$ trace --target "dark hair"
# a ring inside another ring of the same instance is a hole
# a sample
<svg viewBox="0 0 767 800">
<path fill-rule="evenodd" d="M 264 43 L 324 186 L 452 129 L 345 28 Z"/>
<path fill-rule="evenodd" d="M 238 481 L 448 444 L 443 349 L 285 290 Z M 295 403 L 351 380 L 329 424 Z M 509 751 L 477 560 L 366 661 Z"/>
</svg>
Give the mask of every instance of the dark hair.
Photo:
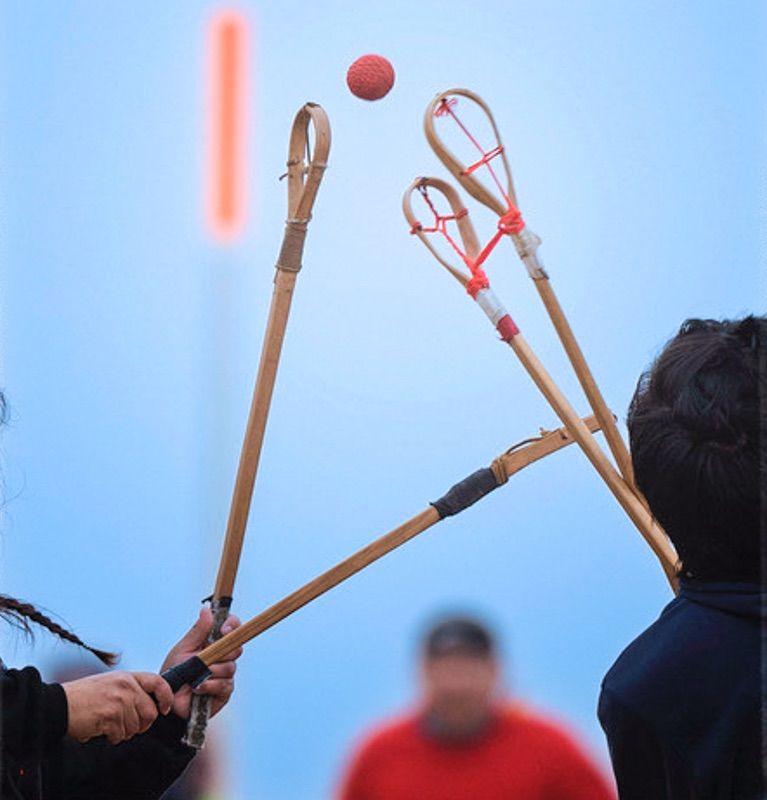
<svg viewBox="0 0 767 800">
<path fill-rule="evenodd" d="M 465 615 L 449 615 L 441 618 L 433 623 L 426 632 L 423 639 L 423 655 L 428 658 L 438 657 L 443 655 L 459 653 L 485 658 L 490 657 L 495 654 L 495 644 L 490 630 L 476 618 Z"/>
<path fill-rule="evenodd" d="M 760 474 L 763 464 L 767 386 L 765 367 L 767 348 L 767 318 L 750 316 L 730 321 L 688 319 L 639 381 L 627 419 L 636 484 L 646 497 L 652 511 L 673 541 L 682 562 L 681 574 L 705 579 L 758 580 L 760 571 Z"/>
<path fill-rule="evenodd" d="M 45 628 L 60 638 L 88 650 L 107 666 L 112 666 L 118 662 L 117 654 L 94 648 L 86 644 L 72 632 L 61 626 L 39 611 L 32 605 L 4 595 L 0 595 L 0 615 L 13 624 L 21 629 L 27 634 L 32 634 L 29 622 L 33 622 Z"/>
<path fill-rule="evenodd" d="M 55 622 L 35 608 L 33 605 L 5 595 L 0 595 L 0 615 L 12 624 L 21 629 L 27 634 L 31 635 L 32 633 L 29 623 L 33 622 L 45 628 L 62 639 L 75 644 L 89 651 L 107 666 L 112 666 L 118 661 L 118 656 L 113 653 L 94 648 L 86 644 L 73 633 Z M 0 426 L 7 420 L 7 403 L 4 395 L 0 390 Z"/>
</svg>

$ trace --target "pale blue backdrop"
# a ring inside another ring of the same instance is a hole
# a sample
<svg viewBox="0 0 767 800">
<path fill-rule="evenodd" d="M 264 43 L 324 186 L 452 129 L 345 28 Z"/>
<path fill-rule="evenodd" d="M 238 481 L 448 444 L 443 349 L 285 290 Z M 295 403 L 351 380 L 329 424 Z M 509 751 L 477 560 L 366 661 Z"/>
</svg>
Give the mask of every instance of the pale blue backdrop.
<svg viewBox="0 0 767 800">
<path fill-rule="evenodd" d="M 559 0 L 504 2 L 242 2 L 251 26 L 249 217 L 242 238 L 228 248 L 216 244 L 204 227 L 204 30 L 218 4 L 209 0 L 5 3 L 0 14 L 2 317 L 2 380 L 12 411 L 3 439 L 2 591 L 31 599 L 61 617 L 89 641 L 121 651 L 127 668 L 155 668 L 212 586 L 270 295 L 285 210 L 284 164 L 291 118 L 306 99 L 320 102 L 330 115 L 334 137 L 330 166 L 316 204 L 283 355 L 236 595 L 236 611 L 246 618 L 415 512 L 457 480 L 556 419 L 482 316 L 408 233 L 399 208 L 401 193 L 416 174 L 444 174 L 421 134 L 422 111 L 435 92 L 455 85 L 473 88 L 490 102 L 507 142 L 519 198 L 561 299 L 609 402 L 623 418 L 637 375 L 684 318 L 765 310 L 758 213 L 763 166 L 763 3 Z M 657 615 L 670 593 L 652 556 L 581 454 L 573 449 L 536 464 L 486 501 L 409 544 L 251 644 L 242 659 L 237 694 L 222 719 L 230 797 L 294 800 L 329 797 L 350 742 L 372 720 L 410 702 L 414 648 L 422 621 L 441 608 L 468 607 L 486 615 L 503 635 L 509 688 L 570 722 L 606 762 L 595 707 L 601 676 L 624 645 Z M 493 280 L 538 353 L 585 414 L 583 401 L 531 284 L 505 241 L 491 268 Z M 352 97 L 343 80 L 348 63 L 367 51 L 385 54 L 398 72 L 392 94 L 374 105 Z M 4 630 L 1 655 L 10 663 L 51 665 L 70 650 L 40 634 L 33 648 Z"/>
</svg>

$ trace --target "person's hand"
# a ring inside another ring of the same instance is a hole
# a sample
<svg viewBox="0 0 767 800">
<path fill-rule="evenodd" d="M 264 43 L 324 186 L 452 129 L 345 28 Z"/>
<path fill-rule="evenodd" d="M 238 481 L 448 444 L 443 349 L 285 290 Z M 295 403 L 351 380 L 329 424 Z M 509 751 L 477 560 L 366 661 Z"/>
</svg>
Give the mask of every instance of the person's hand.
<svg viewBox="0 0 767 800">
<path fill-rule="evenodd" d="M 166 714 L 171 710 L 174 698 L 169 686 L 160 676 L 151 673 L 118 671 L 90 676 L 61 684 L 67 697 L 68 711 L 68 735 L 82 742 L 103 734 L 114 745 L 148 729 L 160 713 Z"/>
<path fill-rule="evenodd" d="M 194 690 L 187 685 L 178 691 L 173 700 L 173 712 L 186 720 L 190 716 L 191 697 L 195 694 L 212 696 L 211 716 L 217 713 L 228 701 L 234 689 L 234 676 L 236 669 L 235 660 L 242 654 L 241 647 L 226 655 L 227 660 L 210 665 L 212 676 Z M 213 615 L 209 608 L 203 608 L 196 623 L 170 651 L 162 665 L 161 672 L 195 655 L 204 647 L 213 623 Z M 230 615 L 221 627 L 222 634 L 229 633 L 241 624 L 238 618 Z"/>
</svg>

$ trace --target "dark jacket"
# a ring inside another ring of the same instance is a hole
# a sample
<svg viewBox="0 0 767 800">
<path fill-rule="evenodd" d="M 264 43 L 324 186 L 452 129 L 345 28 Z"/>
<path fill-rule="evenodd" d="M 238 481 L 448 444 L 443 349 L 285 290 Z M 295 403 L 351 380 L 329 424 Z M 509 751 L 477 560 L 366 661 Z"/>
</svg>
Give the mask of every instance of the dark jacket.
<svg viewBox="0 0 767 800">
<path fill-rule="evenodd" d="M 147 732 L 119 745 L 111 745 L 103 737 L 80 743 L 66 735 L 68 722 L 66 695 L 61 685 L 43 683 L 36 669 L 29 667 L 20 670 L 0 668 L 0 697 L 0 782 L 2 800 L 155 800 L 173 782 L 192 758 L 195 751 L 179 742 L 185 727 L 184 721 L 172 714 L 158 718 Z"/>
<path fill-rule="evenodd" d="M 756 584 L 683 581 L 679 596 L 664 609 L 658 620 L 625 649 L 603 680 L 598 716 L 606 733 L 621 800 L 762 800 L 767 796 L 761 762 L 761 711 L 765 694 L 761 676 L 761 644 L 764 637 L 765 597 Z"/>
</svg>

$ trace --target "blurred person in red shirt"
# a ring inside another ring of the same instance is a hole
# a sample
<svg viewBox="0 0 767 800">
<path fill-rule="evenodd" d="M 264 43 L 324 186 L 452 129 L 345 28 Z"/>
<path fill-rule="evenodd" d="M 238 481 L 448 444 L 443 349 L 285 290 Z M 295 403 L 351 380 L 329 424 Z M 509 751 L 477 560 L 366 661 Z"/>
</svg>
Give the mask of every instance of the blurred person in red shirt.
<svg viewBox="0 0 767 800">
<path fill-rule="evenodd" d="M 421 659 L 421 696 L 417 710 L 376 727 L 365 737 L 350 760 L 338 794 L 339 800 L 615 800 L 614 790 L 581 745 L 562 727 L 500 696 L 501 665 L 492 635 L 480 621 L 466 616 L 450 616 L 434 624 L 424 637 Z"/>
</svg>

